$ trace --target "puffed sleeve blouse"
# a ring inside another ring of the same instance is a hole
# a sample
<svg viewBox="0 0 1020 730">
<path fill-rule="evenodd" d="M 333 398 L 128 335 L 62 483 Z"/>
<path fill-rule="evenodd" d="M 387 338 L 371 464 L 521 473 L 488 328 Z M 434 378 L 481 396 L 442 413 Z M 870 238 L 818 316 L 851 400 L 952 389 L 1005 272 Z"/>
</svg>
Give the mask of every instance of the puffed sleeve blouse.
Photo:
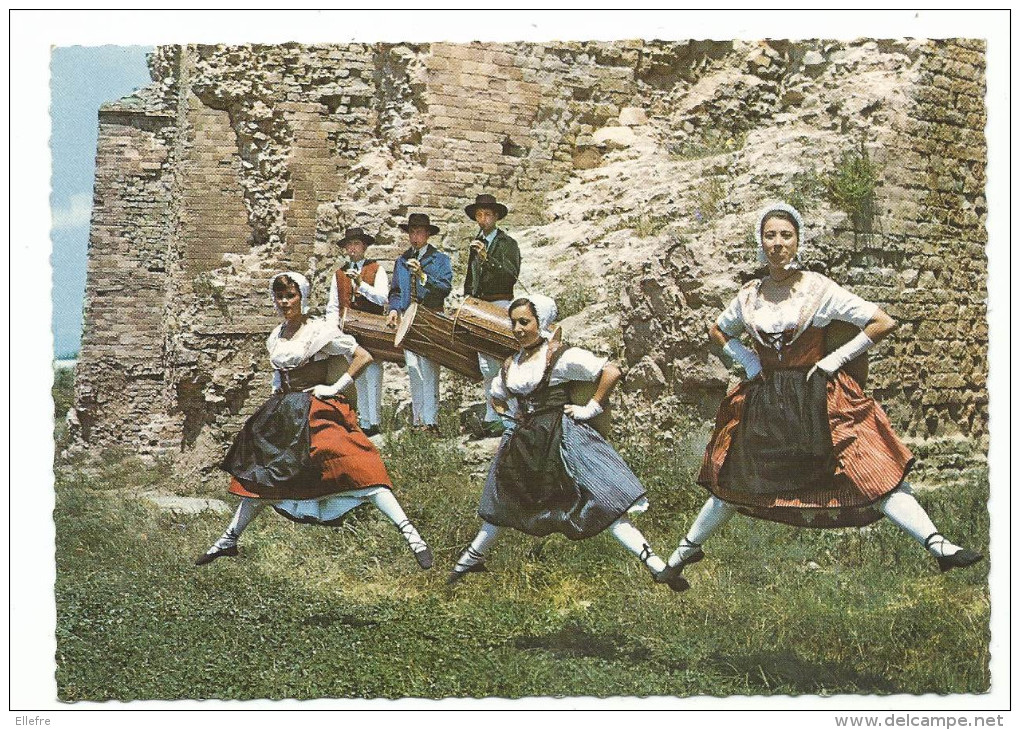
<svg viewBox="0 0 1020 730">
<path fill-rule="evenodd" d="M 278 390 L 281 386 L 280 371 L 293 369 L 312 361 L 320 360 L 333 356 L 342 356 L 350 360 L 353 356 L 358 344 L 353 336 L 341 332 L 321 318 L 313 318 L 306 321 L 304 325 L 289 339 L 281 337 L 283 323 L 275 328 L 267 339 L 266 344 L 273 370 L 273 388 Z"/>
<path fill-rule="evenodd" d="M 530 394 L 540 383 L 544 374 L 547 358 L 548 342 L 541 347 L 540 354 L 521 364 L 520 353 L 513 356 L 513 360 L 507 371 L 506 384 L 509 392 L 504 388 L 502 375 L 498 375 L 493 379 L 489 394 L 494 398 L 507 401 L 517 396 Z M 556 385 L 571 381 L 596 382 L 608 360 L 582 348 L 571 347 L 563 352 L 554 366 L 550 378 L 550 385 Z"/>
<path fill-rule="evenodd" d="M 788 297 L 777 303 L 770 302 L 759 295 L 761 280 L 749 282 L 729 304 L 715 322 L 720 330 L 731 337 L 737 337 L 751 325 L 762 332 L 777 333 L 800 328 L 809 313 L 804 310 L 814 307 L 814 312 L 810 316 L 810 326 L 824 327 L 834 320 L 848 322 L 862 328 L 870 322 L 878 309 L 878 305 L 867 301 L 843 288 L 828 278 L 814 272 L 804 272 L 801 281 L 796 284 Z"/>
</svg>

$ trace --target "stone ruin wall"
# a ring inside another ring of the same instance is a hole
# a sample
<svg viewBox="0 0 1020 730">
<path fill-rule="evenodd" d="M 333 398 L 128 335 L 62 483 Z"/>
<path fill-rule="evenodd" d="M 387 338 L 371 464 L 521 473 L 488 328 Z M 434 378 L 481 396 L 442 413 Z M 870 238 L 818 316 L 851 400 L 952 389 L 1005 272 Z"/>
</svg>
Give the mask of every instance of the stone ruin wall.
<svg viewBox="0 0 1020 730">
<path fill-rule="evenodd" d="M 808 228 L 806 257 L 824 262 L 831 278 L 889 310 L 901 325 L 892 337 L 871 353 L 870 387 L 901 431 L 917 437 L 987 435 L 986 204 L 984 193 L 986 166 L 983 44 L 960 41 L 904 47 L 909 63 L 881 51 L 891 46 L 873 41 L 864 46 L 874 58 L 871 70 L 846 47 L 826 52 L 828 70 L 809 67 L 804 60 L 818 60 L 818 51 L 799 49 L 803 72 L 791 75 L 761 73 L 733 84 L 728 105 L 718 101 L 726 93 L 716 89 L 708 104 L 689 104 L 673 121 L 674 128 L 715 123 L 746 137 L 742 154 L 709 158 L 696 184 L 719 191 L 715 225 L 682 225 L 665 252 L 644 266 L 646 275 L 627 288 L 623 302 L 636 310 L 623 330 L 633 374 L 631 387 L 695 394 L 708 383 L 714 392 L 702 402 L 718 403 L 712 376 L 717 353 L 706 351 L 698 337 L 707 321 L 726 304 L 738 284 L 732 271 L 753 272 L 753 208 L 745 202 L 797 198 Z M 840 155 L 856 143 L 863 143 L 879 175 L 872 216 L 860 224 L 825 200 L 817 179 L 832 172 Z M 733 116 L 744 129 L 727 128 L 725 118 L 704 111 L 733 112 L 737 99 L 743 114 Z M 765 126 L 776 106 L 785 111 L 772 131 Z M 693 194 L 694 206 L 712 202 Z M 786 60 L 798 51 L 786 48 Z M 721 267 L 712 255 L 725 259 Z"/>
<path fill-rule="evenodd" d="M 455 286 L 462 282 L 464 243 L 475 231 L 461 209 L 481 190 L 494 193 L 512 208 L 506 227 L 520 241 L 526 262 L 523 280 L 562 299 L 584 290 L 577 312 L 566 321 L 567 336 L 616 356 L 629 368 L 625 397 L 644 415 L 652 398 L 709 416 L 733 376 L 705 341 L 705 329 L 753 266 L 753 212 L 768 198 L 796 199 L 808 223 L 806 252 L 827 263 L 830 276 L 891 311 L 902 327 L 873 354 L 870 386 L 905 435 L 987 437 L 984 47 L 980 41 L 939 41 L 604 42 L 496 45 L 162 46 L 149 58 L 153 84 L 101 109 L 85 320 L 72 425 L 79 444 L 126 447 L 144 453 L 189 453 L 207 462 L 269 392 L 262 341 L 275 322 L 265 285 L 273 272 L 292 267 L 313 279 L 313 308 L 322 308 L 337 254 L 330 238 L 352 224 L 380 231 L 371 255 L 391 262 L 405 244 L 397 225 L 411 210 L 428 212 L 443 230 L 436 241 L 455 258 Z M 838 209 L 821 189 L 843 153 L 864 146 L 879 173 L 873 211 L 861 221 Z M 453 393 L 475 394 L 454 382 Z"/>
</svg>

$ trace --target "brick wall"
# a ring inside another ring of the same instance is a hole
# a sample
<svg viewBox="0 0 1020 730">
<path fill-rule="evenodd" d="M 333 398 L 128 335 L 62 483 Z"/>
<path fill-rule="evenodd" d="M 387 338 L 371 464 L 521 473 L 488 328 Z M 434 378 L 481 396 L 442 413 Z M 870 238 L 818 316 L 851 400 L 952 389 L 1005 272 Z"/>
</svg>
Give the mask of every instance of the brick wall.
<svg viewBox="0 0 1020 730">
<path fill-rule="evenodd" d="M 835 231 L 833 249 L 841 252 L 833 262 L 833 275 L 867 298 L 881 303 L 901 324 L 894 336 L 875 353 L 871 386 L 899 427 L 917 436 L 981 435 L 987 433 L 987 330 L 985 164 L 984 49 L 982 43 L 953 41 L 936 43 L 921 57 L 919 81 L 913 92 L 910 113 L 873 155 L 882 175 L 873 233 L 844 229 Z"/>
<path fill-rule="evenodd" d="M 748 260 L 742 247 L 748 216 L 777 179 L 787 188 L 813 164 L 823 163 L 860 136 L 882 173 L 869 226 L 853 226 L 827 203 L 817 202 L 813 217 L 832 277 L 880 303 L 903 323 L 899 333 L 873 358 L 872 383 L 898 427 L 915 436 L 987 434 L 985 288 L 983 46 L 973 42 L 770 43 L 633 41 L 606 43 L 161 47 L 153 57 L 154 90 L 143 105 L 121 101 L 102 110 L 77 407 L 82 443 L 125 444 L 142 451 L 194 451 L 207 461 L 260 402 L 268 387 L 262 341 L 275 322 L 266 288 L 271 273 L 289 267 L 313 280 L 313 308 L 321 308 L 338 257 L 333 236 L 352 224 L 380 233 L 371 254 L 389 264 L 407 242 L 398 225 L 412 209 L 430 213 L 443 230 L 435 240 L 462 268 L 464 243 L 475 231 L 462 208 L 483 190 L 511 203 L 513 229 L 527 249 L 533 231 L 555 219 L 582 171 L 595 172 L 608 158 L 595 133 L 616 124 L 625 106 L 647 110 L 665 158 L 721 131 L 746 145 L 733 153 L 680 157 L 667 174 L 685 178 L 677 194 L 656 197 L 655 209 L 619 209 L 615 197 L 580 215 L 586 227 L 613 216 L 647 217 L 717 253 L 693 258 L 680 275 L 636 275 L 631 309 L 622 316 L 625 353 L 639 388 L 641 363 L 658 370 L 659 389 L 716 404 L 723 383 L 704 343 L 704 328 L 736 282 L 707 285 Z M 854 90 L 856 57 L 889 86 L 877 107 Z M 714 183 L 726 194 L 711 202 L 719 217 L 675 226 L 703 208 Z M 644 269 L 658 271 L 657 256 L 674 256 L 674 238 L 667 237 Z M 569 271 L 574 242 L 566 241 L 563 256 Z"/>
<path fill-rule="evenodd" d="M 243 202 L 241 180 L 241 162 L 238 156 L 237 137 L 230 125 L 228 112 L 205 107 L 192 93 L 186 99 L 187 124 L 190 135 L 184 156 L 180 163 L 181 188 L 180 213 L 183 242 L 184 273 L 189 279 L 221 266 L 223 254 L 233 252 L 250 243 L 252 236 Z"/>
<path fill-rule="evenodd" d="M 173 118 L 124 105 L 108 104 L 100 110 L 95 187 L 89 245 L 85 314 L 86 325 L 76 375 L 76 412 L 81 439 L 91 444 L 104 446 L 130 444 L 146 451 L 174 447 L 179 443 L 167 425 L 164 383 L 162 314 L 165 305 L 168 266 L 166 242 L 170 225 L 171 200 L 165 177 Z"/>
</svg>

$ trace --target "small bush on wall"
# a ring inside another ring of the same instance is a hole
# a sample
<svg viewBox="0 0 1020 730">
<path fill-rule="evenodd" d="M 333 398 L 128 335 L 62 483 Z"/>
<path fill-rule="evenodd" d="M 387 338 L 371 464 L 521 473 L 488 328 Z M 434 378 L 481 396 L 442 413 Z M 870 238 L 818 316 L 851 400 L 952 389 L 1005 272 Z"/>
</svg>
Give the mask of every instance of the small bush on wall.
<svg viewBox="0 0 1020 730">
<path fill-rule="evenodd" d="M 872 219 L 874 212 L 874 197 L 877 184 L 877 172 L 862 142 L 858 149 L 845 152 L 840 159 L 835 169 L 825 181 L 825 188 L 832 203 L 849 215 L 854 231 L 870 232 Z"/>
</svg>

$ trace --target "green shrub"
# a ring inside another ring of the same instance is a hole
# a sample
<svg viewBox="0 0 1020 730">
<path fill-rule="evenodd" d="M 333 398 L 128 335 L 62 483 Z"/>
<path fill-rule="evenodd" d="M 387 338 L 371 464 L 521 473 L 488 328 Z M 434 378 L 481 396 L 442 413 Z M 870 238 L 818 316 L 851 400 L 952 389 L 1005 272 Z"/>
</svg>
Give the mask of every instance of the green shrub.
<svg viewBox="0 0 1020 730">
<path fill-rule="evenodd" d="M 647 238 L 662 233 L 666 227 L 675 222 L 675 215 L 655 215 L 643 210 L 639 214 L 623 217 L 613 230 L 630 230 L 637 238 Z"/>
<path fill-rule="evenodd" d="M 694 160 L 737 151 L 743 148 L 746 142 L 747 130 L 727 130 L 716 127 L 708 127 L 699 134 L 667 145 L 667 150 L 672 158 L 680 160 Z"/>
<path fill-rule="evenodd" d="M 54 439 L 58 453 L 68 445 L 69 437 L 66 421 L 66 414 L 73 405 L 74 399 L 74 370 L 70 368 L 54 369 L 54 381 L 51 391 L 54 407 Z"/>
<path fill-rule="evenodd" d="M 825 183 L 814 168 L 795 173 L 791 176 L 785 192 L 779 197 L 805 215 L 810 211 L 819 199 L 825 195 L 826 191 Z"/>
<path fill-rule="evenodd" d="M 697 207 L 693 216 L 698 224 L 707 224 L 715 217 L 726 198 L 726 184 L 720 176 L 711 176 L 704 179 L 698 189 L 697 200 Z"/>
<path fill-rule="evenodd" d="M 835 169 L 824 181 L 825 188 L 832 203 L 839 209 L 848 214 L 855 230 L 865 232 L 870 231 L 872 218 L 874 213 L 874 195 L 878 180 L 877 173 L 862 142 L 857 150 L 848 151 L 843 154 Z"/>
</svg>

